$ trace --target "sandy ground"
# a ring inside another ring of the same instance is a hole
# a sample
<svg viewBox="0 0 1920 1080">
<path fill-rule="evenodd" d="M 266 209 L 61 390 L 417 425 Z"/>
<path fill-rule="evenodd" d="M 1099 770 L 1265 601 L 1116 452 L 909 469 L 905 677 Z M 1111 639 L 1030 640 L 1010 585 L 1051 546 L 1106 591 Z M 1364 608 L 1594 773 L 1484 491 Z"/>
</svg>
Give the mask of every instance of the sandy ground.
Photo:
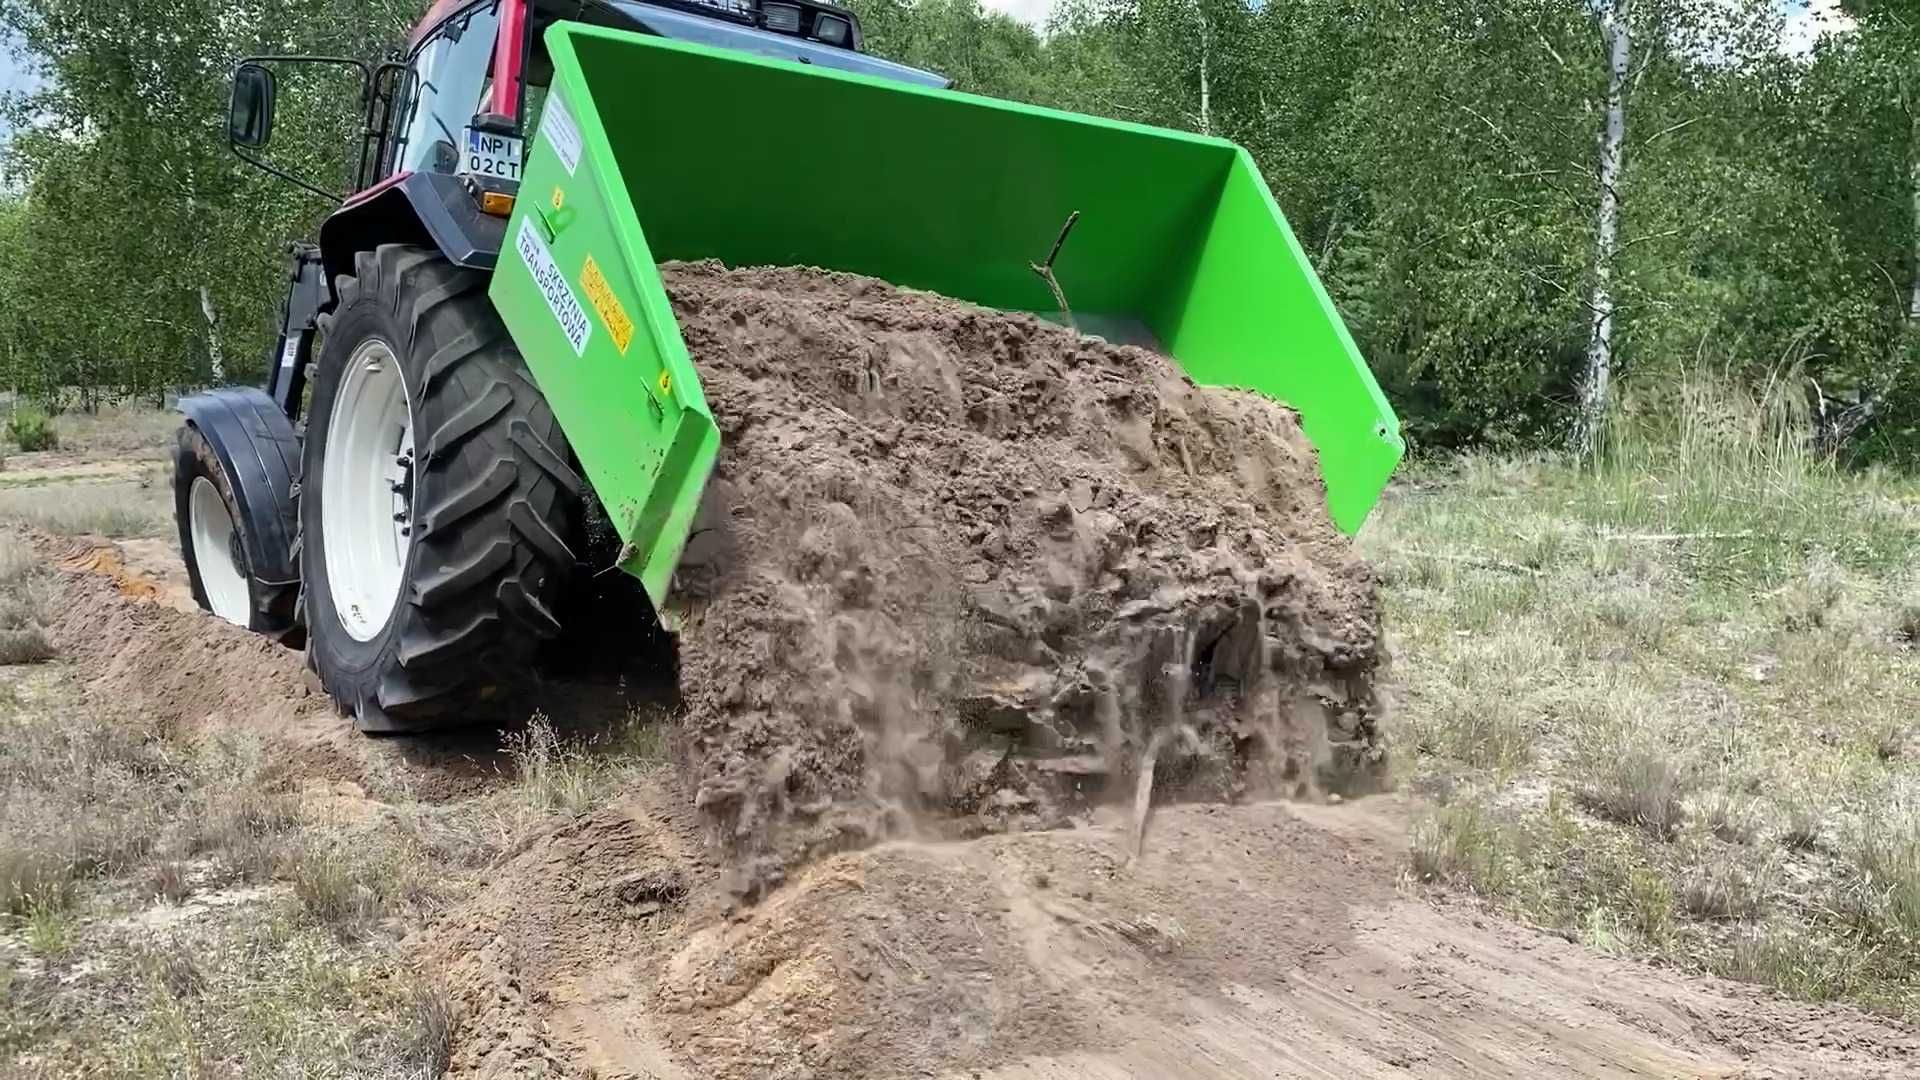
<svg viewBox="0 0 1920 1080">
<path fill-rule="evenodd" d="M 1084 827 L 942 843 L 896 842 L 819 859 L 753 907 L 734 903 L 680 782 L 668 778 L 576 819 L 502 862 L 483 891 L 414 933 L 408 944 L 470 1002 L 453 1068 L 462 1076 L 735 1077 L 1898 1077 L 1915 1075 L 1920 1033 L 1884 1018 L 1783 1000 L 1764 990 L 1611 958 L 1466 907 L 1436 906 L 1399 886 L 1410 806 L 1394 794 L 1335 805 L 1177 806 L 1155 812 L 1141 856 L 1130 859 L 1128 822 L 1103 814 Z M 424 793 L 450 800 L 500 781 L 482 739 L 469 746 L 358 739 L 312 687 L 300 657 L 181 606 L 179 581 L 156 547 L 39 539 L 63 580 L 57 636 L 95 696 L 159 724 L 254 726 L 285 745 L 290 778 L 321 793 L 357 792 L 371 761 L 405 770 Z"/>
</svg>

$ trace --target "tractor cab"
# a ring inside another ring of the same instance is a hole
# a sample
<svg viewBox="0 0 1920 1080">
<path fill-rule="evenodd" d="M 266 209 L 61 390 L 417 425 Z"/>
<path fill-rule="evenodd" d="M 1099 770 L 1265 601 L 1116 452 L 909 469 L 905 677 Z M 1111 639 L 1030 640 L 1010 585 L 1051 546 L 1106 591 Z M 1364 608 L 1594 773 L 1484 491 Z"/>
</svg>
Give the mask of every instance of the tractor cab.
<svg viewBox="0 0 1920 1080">
<path fill-rule="evenodd" d="M 553 70 L 546 33 L 558 23 L 584 24 L 927 88 L 947 88 L 949 79 L 866 54 L 857 15 L 825 0 L 436 0 L 402 46 L 382 64 L 342 57 L 288 56 L 243 58 L 236 70 L 229 119 L 230 142 L 244 160 L 338 206 L 322 224 L 317 244 L 294 244 L 291 295 L 268 367 L 267 392 L 290 417 L 298 412 L 318 314 L 337 300 L 331 283 L 353 270 L 354 255 L 385 242 L 421 243 L 441 251 L 457 267 L 490 272 L 497 261 L 518 195 L 527 142 L 537 129 Z M 348 162 L 345 192 L 316 177 L 289 172 L 263 156 L 272 135 L 278 71 L 289 65 L 335 65 L 358 77 L 361 124 L 357 162 Z M 817 117 L 787 117 L 778 101 L 767 102 L 767 124 L 817 123 Z M 604 113 L 618 115 L 622 101 L 598 102 Z"/>
<path fill-rule="evenodd" d="M 391 69 L 392 87 L 377 87 L 392 115 L 381 127 L 387 139 L 364 167 L 359 186 L 362 190 L 401 173 L 427 172 L 468 177 L 477 189 L 504 193 L 517 186 L 526 135 L 535 129 L 552 70 L 542 37 L 547 26 L 562 20 L 628 30 L 776 59 L 937 87 L 951 85 L 946 78 L 862 53 L 863 37 L 858 18 L 846 8 L 810 0 L 573 0 L 439 0 L 409 38 L 404 64 Z"/>
</svg>

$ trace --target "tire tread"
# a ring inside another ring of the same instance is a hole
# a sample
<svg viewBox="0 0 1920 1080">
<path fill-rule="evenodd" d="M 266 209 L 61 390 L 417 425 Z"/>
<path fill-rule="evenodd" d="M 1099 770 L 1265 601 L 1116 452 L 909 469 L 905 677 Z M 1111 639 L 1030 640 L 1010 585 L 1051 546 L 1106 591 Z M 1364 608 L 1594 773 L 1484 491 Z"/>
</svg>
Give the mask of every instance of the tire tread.
<svg viewBox="0 0 1920 1080">
<path fill-rule="evenodd" d="M 359 710 L 372 703 L 388 725 L 427 727 L 461 695 L 514 670 L 538 643 L 560 633 L 553 602 L 576 567 L 569 541 L 584 486 L 572 465 L 566 438 L 486 295 L 487 274 L 454 266 L 432 250 L 389 244 L 355 258 L 355 275 L 338 278 L 336 319 L 349 305 L 369 299 L 393 315 L 396 336 L 407 336 L 409 390 L 422 396 L 415 406 L 429 435 L 416 454 L 413 551 L 396 618 L 391 664 L 370 681 L 322 679 L 336 698 Z"/>
</svg>

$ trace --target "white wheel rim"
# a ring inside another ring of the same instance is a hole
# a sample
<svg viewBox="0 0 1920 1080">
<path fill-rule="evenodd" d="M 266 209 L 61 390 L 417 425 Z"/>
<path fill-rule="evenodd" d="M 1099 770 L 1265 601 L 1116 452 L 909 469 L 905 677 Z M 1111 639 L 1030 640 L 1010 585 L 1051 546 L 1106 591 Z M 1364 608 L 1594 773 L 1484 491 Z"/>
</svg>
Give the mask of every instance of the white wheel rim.
<svg viewBox="0 0 1920 1080">
<path fill-rule="evenodd" d="M 384 629 L 397 602 L 412 531 L 413 436 L 408 394 L 392 348 L 377 339 L 364 342 L 348 361 L 333 405 L 323 455 L 321 524 L 330 597 L 342 627 L 357 641 L 370 641 Z"/>
<path fill-rule="evenodd" d="M 195 562 L 209 606 L 216 616 L 243 627 L 250 625 L 251 611 L 250 590 L 238 562 L 236 529 L 225 501 L 214 484 L 206 476 L 195 477 L 189 496 L 189 522 Z"/>
</svg>

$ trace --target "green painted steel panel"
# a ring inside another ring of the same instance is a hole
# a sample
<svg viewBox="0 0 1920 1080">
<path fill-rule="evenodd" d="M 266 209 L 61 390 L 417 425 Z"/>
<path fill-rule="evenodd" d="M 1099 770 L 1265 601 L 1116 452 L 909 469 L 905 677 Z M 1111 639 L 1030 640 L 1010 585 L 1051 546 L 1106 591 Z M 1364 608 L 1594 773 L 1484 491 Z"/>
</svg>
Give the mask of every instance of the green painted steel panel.
<svg viewBox="0 0 1920 1080">
<path fill-rule="evenodd" d="M 1347 532 L 1360 528 L 1404 450 L 1396 420 L 1247 153 L 1228 142 L 574 24 L 558 24 L 547 33 L 555 75 L 492 294 L 631 550 L 625 563 L 661 602 L 719 446 L 654 262 L 715 257 L 731 265 L 807 265 L 856 272 L 1002 309 L 1054 314 L 1053 296 L 1028 263 L 1043 259 L 1070 213 L 1082 215 L 1054 268 L 1076 314 L 1087 326 L 1140 325 L 1199 383 L 1254 388 L 1297 408 L 1320 455 L 1332 517 Z M 592 324 L 578 356 L 515 243 L 524 225 L 548 242 L 560 277 Z M 585 291 L 581 271 L 590 253 L 636 329 L 625 353 Z"/>
</svg>

